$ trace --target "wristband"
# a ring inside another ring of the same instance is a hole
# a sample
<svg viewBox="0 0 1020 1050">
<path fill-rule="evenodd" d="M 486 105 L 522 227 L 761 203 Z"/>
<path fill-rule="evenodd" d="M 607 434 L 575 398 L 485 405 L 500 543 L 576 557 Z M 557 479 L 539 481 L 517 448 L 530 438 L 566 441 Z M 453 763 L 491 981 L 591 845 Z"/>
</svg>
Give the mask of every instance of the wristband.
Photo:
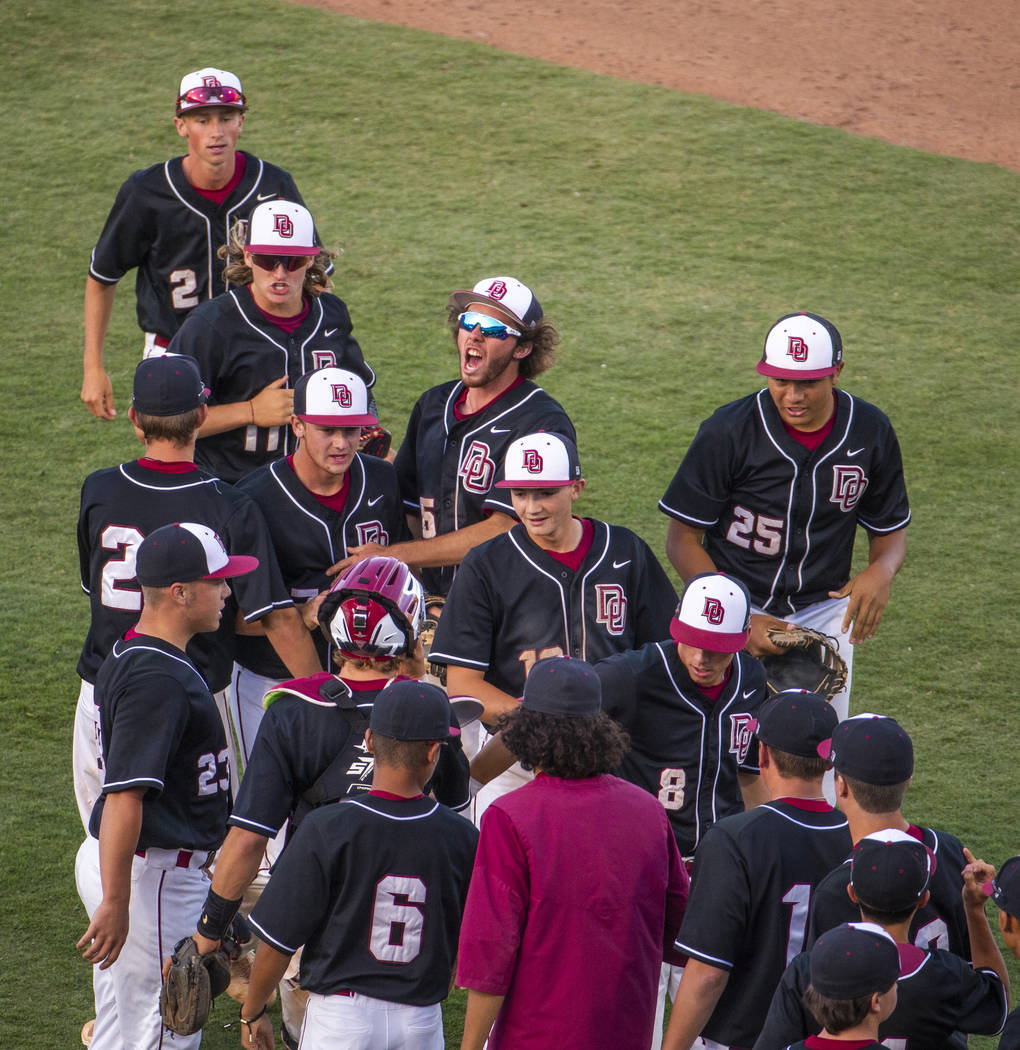
<svg viewBox="0 0 1020 1050">
<path fill-rule="evenodd" d="M 239 1014 L 238 1014 L 240 1022 L 248 1028 L 249 1032 L 249 1040 L 251 1037 L 252 1026 L 266 1013 L 267 1007 L 265 1003 L 260 1011 L 256 1015 L 249 1019 L 246 1019 L 243 1015 L 243 1005 L 239 1010 Z"/>
<path fill-rule="evenodd" d="M 197 927 L 198 933 L 210 940 L 222 940 L 227 928 L 237 912 L 242 899 L 228 900 L 218 895 L 210 889 L 207 895 Z"/>
</svg>

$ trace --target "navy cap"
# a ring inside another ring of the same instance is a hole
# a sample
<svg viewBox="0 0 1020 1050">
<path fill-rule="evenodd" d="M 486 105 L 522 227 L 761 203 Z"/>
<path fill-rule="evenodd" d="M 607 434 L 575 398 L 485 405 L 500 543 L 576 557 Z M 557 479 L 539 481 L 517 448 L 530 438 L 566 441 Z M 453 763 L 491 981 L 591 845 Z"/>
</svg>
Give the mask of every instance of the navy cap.
<svg viewBox="0 0 1020 1050">
<path fill-rule="evenodd" d="M 900 973 L 899 952 L 895 941 L 882 927 L 871 923 L 855 923 L 840 925 L 822 934 L 810 952 L 810 981 L 816 992 L 831 999 L 846 1000 L 886 991 L 898 980 Z"/>
<path fill-rule="evenodd" d="M 914 766 L 912 741 L 907 733 L 894 719 L 871 713 L 865 713 L 843 720 L 833 733 L 829 751 L 826 755 L 832 763 L 835 771 L 846 777 L 869 784 L 879 786 L 903 783 L 912 777 Z"/>
<path fill-rule="evenodd" d="M 206 403 L 210 395 L 199 373 L 197 362 L 193 358 L 183 355 L 165 355 L 143 359 L 137 366 L 134 378 L 132 405 L 136 411 L 149 416 L 173 416 L 188 412 Z"/>
<path fill-rule="evenodd" d="M 443 690 L 432 684 L 415 680 L 396 680 L 380 692 L 372 706 L 369 725 L 372 732 L 393 739 L 407 741 L 443 741 L 450 737 L 450 704 Z"/>
<path fill-rule="evenodd" d="M 787 753 L 804 757 L 819 757 L 822 745 L 827 744 L 838 722 L 838 716 L 829 702 L 820 695 L 806 690 L 790 689 L 779 693 L 765 702 L 758 710 L 756 733 L 759 740 L 769 746 Z"/>
<path fill-rule="evenodd" d="M 167 525 L 153 531 L 140 544 L 136 553 L 136 578 L 141 586 L 158 588 L 205 579 L 224 579 L 247 574 L 258 567 L 258 559 L 252 556 L 229 556 L 221 539 L 212 529 L 197 523 L 184 522 Z"/>
<path fill-rule="evenodd" d="M 936 866 L 935 856 L 923 843 L 899 829 L 888 829 L 867 835 L 857 843 L 851 855 L 851 883 L 861 905 L 870 911 L 889 913 L 901 912 L 917 904 L 928 887 Z"/>
<path fill-rule="evenodd" d="M 534 664 L 526 679 L 522 701 L 522 708 L 547 714 L 583 717 L 597 714 L 601 711 L 602 701 L 601 681 L 591 665 L 582 660 L 561 656 L 541 659 Z"/>
<path fill-rule="evenodd" d="M 987 895 L 991 896 L 999 908 L 1015 918 L 1020 918 L 1020 856 L 1016 856 L 1004 862 L 992 882 L 983 887 Z"/>
</svg>

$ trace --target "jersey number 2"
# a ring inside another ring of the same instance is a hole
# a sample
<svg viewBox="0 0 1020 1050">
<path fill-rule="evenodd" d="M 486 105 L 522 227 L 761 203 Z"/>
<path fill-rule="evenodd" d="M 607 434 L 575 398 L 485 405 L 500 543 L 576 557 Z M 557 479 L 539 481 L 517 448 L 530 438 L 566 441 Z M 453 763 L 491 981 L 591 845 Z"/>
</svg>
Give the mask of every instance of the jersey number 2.
<svg viewBox="0 0 1020 1050">
<path fill-rule="evenodd" d="M 172 291 L 172 304 L 175 310 L 190 309 L 198 305 L 199 299 L 195 293 L 197 286 L 197 276 L 194 270 L 182 268 L 172 271 L 169 276 L 169 281 Z"/>
<path fill-rule="evenodd" d="M 112 558 L 103 565 L 101 577 L 101 604 L 107 608 L 138 612 L 142 606 L 142 595 L 139 589 L 128 589 L 117 584 L 134 583 L 136 574 L 135 561 L 137 548 L 144 538 L 138 529 L 127 526 L 110 525 L 103 530 L 100 541 L 103 550 L 122 551 L 121 558 Z"/>
<path fill-rule="evenodd" d="M 370 942 L 370 952 L 378 961 L 407 964 L 420 955 L 424 920 L 422 908 L 426 902 L 427 889 L 423 881 L 415 877 L 387 875 L 381 879 L 377 886 L 373 908 Z"/>
</svg>

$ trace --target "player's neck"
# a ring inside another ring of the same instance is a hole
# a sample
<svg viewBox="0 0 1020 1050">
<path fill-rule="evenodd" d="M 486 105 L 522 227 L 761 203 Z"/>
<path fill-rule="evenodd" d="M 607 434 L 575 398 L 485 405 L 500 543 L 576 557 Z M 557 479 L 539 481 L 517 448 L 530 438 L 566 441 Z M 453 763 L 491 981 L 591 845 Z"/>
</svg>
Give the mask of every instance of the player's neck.
<svg viewBox="0 0 1020 1050">
<path fill-rule="evenodd" d="M 581 520 L 575 517 L 571 516 L 555 534 L 550 536 L 533 536 L 529 534 L 529 538 L 540 548 L 558 553 L 568 553 L 575 550 L 581 542 L 583 535 L 583 524 Z"/>
<path fill-rule="evenodd" d="M 774 773 L 770 776 L 766 775 L 766 786 L 769 791 L 771 801 L 786 798 L 809 801 L 824 801 L 824 793 L 821 779 L 784 778 Z"/>
<path fill-rule="evenodd" d="M 911 944 L 910 933 L 910 927 L 916 910 L 905 921 L 892 923 L 882 921 L 876 917 L 862 913 L 863 922 L 869 922 L 878 925 L 888 933 L 897 944 Z"/>
<path fill-rule="evenodd" d="M 158 440 L 145 443 L 145 457 L 154 460 L 165 463 L 188 462 L 194 462 L 195 441 L 194 437 L 187 446 L 180 446 L 170 441 Z"/>
<path fill-rule="evenodd" d="M 300 442 L 294 454 L 292 463 L 295 474 L 304 487 L 314 494 L 327 497 L 336 495 L 344 486 L 346 479 L 347 471 L 340 475 L 335 475 L 322 470 L 314 463 L 304 450 L 304 444 Z"/>
<path fill-rule="evenodd" d="M 142 612 L 134 629 L 140 634 L 160 639 L 184 652 L 193 635 L 190 627 L 174 608 L 165 606 L 155 609 L 143 606 Z"/>
<path fill-rule="evenodd" d="M 906 832 L 910 826 L 900 811 L 883 814 L 866 813 L 855 805 L 845 808 L 844 813 L 847 818 L 852 840 L 855 844 L 868 835 L 880 831 L 888 829 L 894 829 Z"/>
<path fill-rule="evenodd" d="M 220 190 L 230 182 L 234 175 L 236 162 L 236 151 L 224 157 L 216 163 L 205 162 L 189 153 L 182 159 L 182 166 L 185 177 L 190 184 L 198 189 L 211 191 Z"/>
<path fill-rule="evenodd" d="M 519 368 L 516 360 L 512 360 L 502 373 L 483 386 L 468 387 L 467 394 L 463 407 L 464 413 L 470 415 L 479 411 L 502 394 L 519 380 Z"/>
<path fill-rule="evenodd" d="M 423 771 L 413 771 L 401 767 L 382 765 L 376 760 L 373 766 L 372 790 L 386 792 L 406 798 L 414 798 L 423 794 L 428 775 L 422 776 Z"/>
<path fill-rule="evenodd" d="M 876 1015 L 870 1014 L 860 1024 L 836 1034 L 823 1029 L 818 1037 L 830 1040 L 844 1042 L 859 1042 L 863 1041 L 878 1042 L 878 1033 L 879 1023 Z"/>
</svg>

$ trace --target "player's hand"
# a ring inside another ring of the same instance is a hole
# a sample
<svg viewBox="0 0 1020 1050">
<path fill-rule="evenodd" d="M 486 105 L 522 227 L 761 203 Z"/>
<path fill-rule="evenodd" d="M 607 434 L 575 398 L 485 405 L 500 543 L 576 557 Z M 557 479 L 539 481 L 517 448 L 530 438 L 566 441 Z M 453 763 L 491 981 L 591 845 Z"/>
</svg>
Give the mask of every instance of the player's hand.
<svg viewBox="0 0 1020 1050">
<path fill-rule="evenodd" d="M 283 376 L 262 389 L 251 401 L 255 424 L 262 427 L 280 426 L 288 424 L 293 413 L 294 390 L 284 388 L 288 377 Z"/>
<path fill-rule="evenodd" d="M 830 598 L 841 598 L 849 596 L 849 603 L 841 628 L 842 634 L 851 631 L 849 640 L 853 645 L 874 637 L 890 596 L 893 575 L 882 562 L 876 561 L 851 579 L 841 589 L 829 592 Z"/>
<path fill-rule="evenodd" d="M 106 371 L 101 369 L 97 372 L 85 372 L 80 397 L 87 407 L 91 414 L 98 418 L 112 420 L 117 415 L 114 403 L 112 384 Z"/>
<path fill-rule="evenodd" d="M 315 631 L 318 627 L 318 611 L 323 601 L 328 593 L 328 591 L 322 591 L 313 598 L 307 601 L 298 607 L 300 613 L 306 628 L 310 631 Z"/>
<path fill-rule="evenodd" d="M 336 576 L 365 558 L 373 556 L 390 556 L 390 548 L 373 542 L 370 542 L 357 547 L 349 548 L 349 553 L 347 557 L 336 563 L 326 570 L 328 576 Z"/>
<path fill-rule="evenodd" d="M 273 1026 L 268 1015 L 264 1014 L 250 1026 L 243 1023 L 239 1023 L 242 1047 L 249 1050 L 274 1050 L 275 1044 Z"/>
<path fill-rule="evenodd" d="M 979 859 L 975 859 L 969 849 L 964 847 L 964 856 L 968 862 L 962 872 L 964 883 L 962 891 L 962 898 L 965 907 L 983 911 L 988 897 L 984 887 L 992 882 L 996 873 L 993 866 Z"/>
<path fill-rule="evenodd" d="M 208 938 L 196 931 L 192 936 L 200 955 L 210 954 L 221 946 L 221 941 Z"/>
<path fill-rule="evenodd" d="M 768 629 L 787 630 L 791 629 L 796 625 L 765 614 L 753 614 L 750 618 L 750 631 L 748 641 L 745 648 L 753 657 L 760 657 L 769 654 L 777 654 L 783 651 L 769 640 L 767 633 Z"/>
<path fill-rule="evenodd" d="M 129 926 L 128 907 L 126 902 L 122 905 L 109 903 L 104 899 L 97 908 L 87 929 L 75 946 L 79 949 L 84 949 L 81 954 L 85 960 L 93 964 L 99 964 L 101 969 L 107 969 L 116 961 L 120 954 L 127 937 Z"/>
</svg>

